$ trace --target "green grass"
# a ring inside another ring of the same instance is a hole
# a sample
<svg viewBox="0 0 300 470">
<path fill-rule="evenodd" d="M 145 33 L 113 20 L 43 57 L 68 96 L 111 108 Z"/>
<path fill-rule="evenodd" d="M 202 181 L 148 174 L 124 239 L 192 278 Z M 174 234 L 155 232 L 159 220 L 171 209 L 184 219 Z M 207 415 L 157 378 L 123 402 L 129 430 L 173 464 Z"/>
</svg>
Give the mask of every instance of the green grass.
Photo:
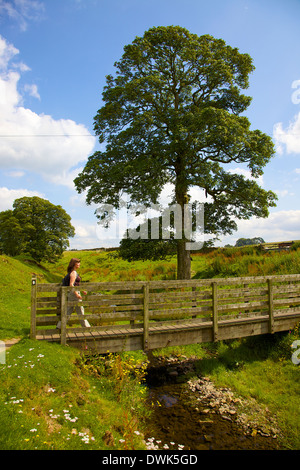
<svg viewBox="0 0 300 470">
<path fill-rule="evenodd" d="M 16 258 L 12 258 L 4 255 L 0 255 L 0 273 L 1 277 L 0 284 L 0 339 L 5 339 L 27 335 L 29 333 L 30 321 L 31 296 L 30 289 L 32 275 L 36 275 L 40 282 L 57 282 L 61 278 L 34 262 L 29 256 L 21 256 Z"/>
<path fill-rule="evenodd" d="M 84 281 L 175 279 L 176 275 L 176 258 L 165 261 L 128 262 L 118 258 L 116 253 L 78 252 L 65 252 L 62 259 L 54 264 L 39 265 L 25 255 L 14 259 L 0 254 L 0 339 L 19 337 L 23 339 L 6 352 L 6 363 L 0 366 L 0 449 L 127 449 L 144 447 L 142 438 L 143 418 L 147 412 L 144 402 L 145 388 L 141 382 L 142 375 L 135 372 L 134 364 L 145 362 L 145 356 L 140 352 L 94 358 L 92 362 L 84 362 L 79 352 L 68 347 L 29 340 L 30 312 L 30 288 L 32 275 L 37 275 L 39 282 L 59 282 L 65 274 L 70 257 L 79 257 L 81 261 L 80 273 Z M 228 386 L 244 397 L 252 397 L 276 416 L 282 431 L 282 444 L 284 448 L 298 449 L 300 445 L 299 394 L 299 367 L 291 362 L 291 343 L 299 335 L 297 329 L 292 333 L 209 344 L 167 348 L 155 352 L 162 355 L 181 354 L 198 358 L 197 373 L 210 376 L 219 386 Z M 300 249 L 284 252 L 263 253 L 258 247 L 209 250 L 192 255 L 192 274 L 193 278 L 296 273 L 300 272 Z"/>
<path fill-rule="evenodd" d="M 117 369 L 109 365 L 102 366 L 100 377 L 97 372 L 100 368 L 92 365 L 86 367 L 79 352 L 71 348 L 59 345 L 29 340 L 30 318 L 30 289 L 32 275 L 37 276 L 39 282 L 59 282 L 62 276 L 58 266 L 40 266 L 28 257 L 11 258 L 1 254 L 0 259 L 1 292 L 0 313 L 0 340 L 16 337 L 23 339 L 5 352 L 5 364 L 0 365 L 0 450 L 53 449 L 143 449 L 142 428 L 139 424 L 140 415 L 145 415 L 143 396 L 145 388 L 141 383 L 141 376 L 128 373 L 131 356 L 123 356 Z M 140 354 L 141 358 L 136 357 L 135 362 L 145 360 L 144 354 Z M 61 271 L 66 271 L 63 265 Z"/>
<path fill-rule="evenodd" d="M 76 350 L 58 345 L 24 339 L 6 353 L 6 364 L 0 366 L 1 381 L 0 398 L 0 449 L 10 450 L 45 449 L 79 449 L 105 449 L 144 448 L 141 430 L 138 426 L 138 414 L 142 408 L 141 386 L 133 377 L 116 390 L 116 375 L 111 368 L 101 377 L 92 373 L 96 367 L 85 367 L 81 357 Z M 128 362 L 125 357 L 119 369 L 124 370 Z M 137 408 L 132 412 L 132 402 Z"/>
<path fill-rule="evenodd" d="M 286 341 L 286 335 L 280 335 L 276 345 L 268 336 L 260 338 L 251 338 L 244 340 L 230 342 L 226 345 L 221 345 L 217 356 L 220 366 L 209 368 L 211 376 L 216 384 L 223 387 L 230 387 L 240 396 L 246 398 L 252 397 L 269 412 L 271 416 L 275 416 L 281 431 L 279 439 L 284 448 L 300 449 L 300 424 L 299 415 L 300 407 L 299 402 L 300 380 L 299 367 L 290 360 L 292 352 L 281 354 L 281 343 Z M 268 344 L 262 346 L 264 341 Z M 261 351 L 255 351 L 256 347 Z M 205 371 L 205 361 L 203 367 Z"/>
</svg>

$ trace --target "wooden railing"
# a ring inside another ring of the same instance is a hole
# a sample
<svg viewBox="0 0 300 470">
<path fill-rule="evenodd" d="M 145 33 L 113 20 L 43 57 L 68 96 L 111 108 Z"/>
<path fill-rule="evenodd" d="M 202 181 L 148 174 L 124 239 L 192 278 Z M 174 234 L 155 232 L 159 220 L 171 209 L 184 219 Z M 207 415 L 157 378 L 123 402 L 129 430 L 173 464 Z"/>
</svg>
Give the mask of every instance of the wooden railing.
<svg viewBox="0 0 300 470">
<path fill-rule="evenodd" d="M 91 339 L 105 342 L 106 336 L 110 347 L 120 349 L 121 338 L 137 336 L 126 349 L 151 349 L 165 343 L 165 337 L 171 338 L 167 344 L 185 344 L 189 342 L 216 341 L 227 338 L 234 338 L 292 329 L 300 320 L 300 275 L 252 277 L 179 281 L 151 281 L 86 283 L 81 285 L 81 292 L 86 291 L 82 303 L 68 301 L 68 293 L 73 289 L 56 284 L 38 284 L 36 279 L 32 278 L 31 338 L 42 339 L 59 342 L 64 345 Z M 67 316 L 67 308 L 80 305 L 84 307 L 85 315 L 91 326 L 87 328 L 79 327 L 82 315 Z M 60 329 L 56 328 L 58 321 L 62 321 Z"/>
<path fill-rule="evenodd" d="M 285 242 L 280 242 L 266 243 L 262 243 L 263 248 L 267 251 L 275 251 L 288 250 L 292 247 L 295 242 L 293 241 L 287 241 Z"/>
</svg>

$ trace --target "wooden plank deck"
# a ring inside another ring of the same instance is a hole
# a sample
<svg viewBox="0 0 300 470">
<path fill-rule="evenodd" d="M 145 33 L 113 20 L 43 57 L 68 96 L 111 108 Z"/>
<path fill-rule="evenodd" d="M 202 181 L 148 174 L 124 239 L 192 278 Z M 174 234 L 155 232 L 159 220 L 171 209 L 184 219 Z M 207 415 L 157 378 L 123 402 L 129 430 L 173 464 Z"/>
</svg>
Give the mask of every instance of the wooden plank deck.
<svg viewBox="0 0 300 470">
<path fill-rule="evenodd" d="M 128 328 L 101 330 L 87 328 L 81 331 L 66 333 L 66 343 L 79 349 L 93 351 L 101 354 L 109 351 L 118 352 L 128 350 L 139 350 L 143 349 L 143 327 Z M 183 323 L 171 324 L 150 324 L 149 329 L 149 338 L 148 349 L 152 349 L 170 346 L 207 342 L 213 341 L 213 322 L 208 320 L 200 319 L 194 319 Z M 218 323 L 218 340 L 230 339 L 249 336 L 269 333 L 269 318 L 267 314 L 263 316 L 254 316 L 242 317 L 234 319 L 220 319 Z M 298 312 L 286 313 L 275 317 L 275 323 L 274 332 L 279 331 L 285 331 L 291 329 L 299 323 L 300 319 L 300 309 Z M 60 335 L 58 332 L 51 334 L 37 335 L 36 339 L 60 343 Z"/>
</svg>

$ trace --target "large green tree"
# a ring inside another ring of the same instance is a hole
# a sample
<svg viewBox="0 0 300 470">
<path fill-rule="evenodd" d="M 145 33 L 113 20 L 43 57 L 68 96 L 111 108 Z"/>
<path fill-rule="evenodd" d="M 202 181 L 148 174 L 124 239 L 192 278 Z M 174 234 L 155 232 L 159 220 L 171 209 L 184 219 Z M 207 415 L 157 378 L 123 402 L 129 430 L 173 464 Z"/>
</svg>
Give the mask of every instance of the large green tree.
<svg viewBox="0 0 300 470">
<path fill-rule="evenodd" d="M 205 231 L 215 235 L 230 233 L 237 228 L 235 218 L 268 217 L 268 208 L 275 205 L 276 195 L 259 187 L 255 179 L 263 174 L 263 169 L 274 153 L 273 144 L 270 137 L 258 130 L 251 130 L 249 121 L 244 114 L 252 99 L 241 92 L 247 88 L 249 75 L 254 69 L 251 57 L 227 45 L 224 40 L 207 35 L 199 37 L 178 26 L 152 28 L 125 47 L 123 56 L 115 65 L 117 74 L 107 76 L 103 96 L 103 104 L 94 119 L 94 129 L 101 143 L 106 143 L 105 151 L 96 151 L 88 160 L 84 169 L 74 181 L 79 192 L 87 190 L 86 203 L 106 203 L 118 208 L 121 193 L 126 192 L 132 201 L 145 204 L 156 203 L 163 187 L 168 182 L 175 184 L 174 201 L 182 207 L 189 201 L 189 191 L 192 186 L 202 187 L 209 198 L 205 206 Z M 177 241 L 178 279 L 190 279 L 190 255 L 184 235 Z M 251 172 L 250 178 L 226 171 L 226 165 L 234 162 L 245 165 Z"/>
<path fill-rule="evenodd" d="M 69 245 L 69 237 L 73 237 L 75 233 L 74 227 L 71 224 L 71 218 L 60 205 L 55 205 L 44 199 L 37 197 L 23 197 L 14 201 L 13 210 L 8 210 L 0 213 L 0 249 L 7 254 L 13 256 L 23 253 L 28 253 L 37 261 L 47 260 L 53 261 L 61 256 L 63 252 Z"/>
</svg>

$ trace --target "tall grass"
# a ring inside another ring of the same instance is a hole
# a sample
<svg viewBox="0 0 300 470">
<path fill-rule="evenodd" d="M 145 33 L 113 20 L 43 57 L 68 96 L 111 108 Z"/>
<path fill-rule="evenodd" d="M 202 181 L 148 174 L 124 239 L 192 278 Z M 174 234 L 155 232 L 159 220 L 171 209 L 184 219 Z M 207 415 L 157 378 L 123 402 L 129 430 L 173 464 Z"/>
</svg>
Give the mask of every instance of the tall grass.
<svg viewBox="0 0 300 470">
<path fill-rule="evenodd" d="M 266 252 L 261 246 L 249 246 L 237 248 L 221 248 L 203 251 L 198 253 L 191 253 L 192 262 L 191 267 L 193 278 L 231 277 L 282 274 L 295 274 L 300 272 L 300 246 L 296 244 L 293 249 L 289 250 Z M 45 267 L 58 278 L 62 278 L 65 274 L 69 260 L 73 257 L 79 257 L 81 261 L 80 273 L 84 281 L 96 282 L 107 281 L 157 280 L 166 280 L 176 279 L 176 257 L 170 257 L 165 260 L 154 261 L 150 260 L 140 261 L 127 261 L 118 257 L 118 252 L 69 251 L 64 253 L 63 258 L 54 264 L 46 264 Z"/>
<path fill-rule="evenodd" d="M 251 246 L 239 248 L 230 248 L 213 250 L 209 253 L 193 255 L 194 265 L 196 269 L 195 278 L 231 277 L 254 276 L 293 274 L 300 273 L 300 247 L 296 246 L 290 251 L 285 250 L 268 252 L 264 251 L 262 247 L 258 246 Z M 201 265 L 197 268 L 198 259 L 202 257 Z M 203 266 L 203 259 L 206 261 Z"/>
<path fill-rule="evenodd" d="M 53 265 L 49 264 L 45 265 L 47 268 L 63 277 L 64 276 L 70 259 L 74 257 L 81 259 L 80 275 L 83 281 L 88 282 L 117 281 L 129 281 L 171 279 L 176 279 L 176 261 L 175 257 L 162 261 L 153 261 L 149 260 L 143 261 L 129 261 L 119 258 L 117 252 L 107 252 L 69 251 L 64 253 L 64 257 Z"/>
</svg>

